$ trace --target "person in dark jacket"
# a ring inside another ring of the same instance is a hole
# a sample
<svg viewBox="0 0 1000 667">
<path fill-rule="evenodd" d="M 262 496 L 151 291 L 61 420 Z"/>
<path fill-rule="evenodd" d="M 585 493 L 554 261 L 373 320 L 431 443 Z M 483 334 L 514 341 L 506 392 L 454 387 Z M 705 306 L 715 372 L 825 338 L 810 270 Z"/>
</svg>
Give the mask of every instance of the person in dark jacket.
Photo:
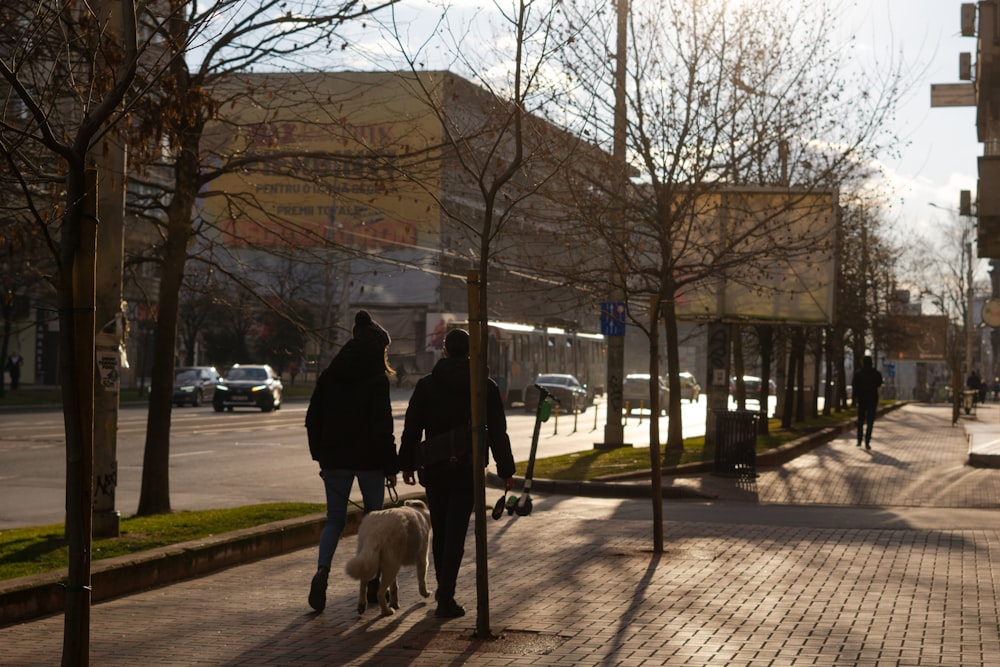
<svg viewBox="0 0 1000 667">
<path fill-rule="evenodd" d="M 383 508 L 384 485 L 395 486 L 398 467 L 390 399 L 389 377 L 393 372 L 387 361 L 387 349 L 390 343 L 390 336 L 364 309 L 356 314 L 352 339 L 345 344 L 318 379 L 307 410 L 305 421 L 311 455 L 319 464 L 327 499 L 327 519 L 320 538 L 317 572 L 312 579 L 308 601 L 313 610 L 322 611 L 325 605 L 329 572 L 333 557 L 346 521 L 347 507 L 355 477 L 362 495 L 365 513 Z M 377 580 L 369 584 L 369 596 L 377 593 Z"/>
<path fill-rule="evenodd" d="M 466 330 L 456 329 L 448 333 L 444 343 L 445 357 L 438 361 L 431 373 L 416 384 L 406 412 L 399 457 L 404 482 L 411 485 L 417 483 L 413 475 L 418 469 L 417 449 L 422 440 L 471 423 L 469 336 Z M 425 487 L 432 523 L 432 549 L 437 588 L 435 595 L 437 602 L 436 616 L 450 618 L 463 616 L 466 610 L 455 601 L 455 589 L 474 501 L 472 454 L 469 450 L 458 463 L 444 462 L 432 464 L 419 471 L 419 481 Z M 487 406 L 486 423 L 490 446 L 499 475 L 509 490 L 515 469 L 501 396 L 494 381 L 487 382 Z"/>
<path fill-rule="evenodd" d="M 863 367 L 855 373 L 852 384 L 852 391 L 853 401 L 857 409 L 857 446 L 861 446 L 863 439 L 866 449 L 871 449 L 870 444 L 873 426 L 879 398 L 879 390 L 883 382 L 882 374 L 874 368 L 872 356 L 864 356 Z"/>
</svg>

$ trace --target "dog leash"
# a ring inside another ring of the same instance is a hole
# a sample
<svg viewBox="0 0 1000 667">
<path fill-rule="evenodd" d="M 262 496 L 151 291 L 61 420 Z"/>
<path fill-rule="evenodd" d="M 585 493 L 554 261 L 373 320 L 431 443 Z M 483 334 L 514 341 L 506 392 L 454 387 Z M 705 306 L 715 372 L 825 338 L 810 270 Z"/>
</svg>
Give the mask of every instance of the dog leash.
<svg viewBox="0 0 1000 667">
<path fill-rule="evenodd" d="M 384 483 L 391 504 L 398 504 L 398 493 L 394 485 L 390 484 L 389 478 L 385 478 Z M 337 495 L 344 499 L 351 505 L 365 513 L 366 511 L 363 505 L 354 500 L 348 494 L 345 499 L 344 494 L 337 492 Z"/>
</svg>

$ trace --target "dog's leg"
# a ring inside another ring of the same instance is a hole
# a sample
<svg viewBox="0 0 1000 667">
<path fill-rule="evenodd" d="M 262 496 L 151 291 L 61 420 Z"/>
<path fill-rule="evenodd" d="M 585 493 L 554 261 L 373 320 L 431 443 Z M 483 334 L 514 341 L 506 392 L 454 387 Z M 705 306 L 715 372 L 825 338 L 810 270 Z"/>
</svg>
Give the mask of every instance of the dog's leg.
<svg viewBox="0 0 1000 667">
<path fill-rule="evenodd" d="M 389 588 L 390 606 L 394 609 L 398 610 L 400 608 L 399 604 L 398 591 L 398 578 L 393 578 Z"/>
<path fill-rule="evenodd" d="M 395 585 L 395 576 L 391 576 L 383 569 L 380 583 L 378 596 L 382 614 L 384 616 L 389 616 L 394 614 L 394 610 L 390 607 L 387 594 L 391 586 Z M 398 604 L 394 606 L 398 609 Z"/>
<path fill-rule="evenodd" d="M 360 591 L 358 604 L 357 608 L 359 615 L 363 614 L 367 608 L 367 582 L 362 579 L 359 585 Z"/>
</svg>

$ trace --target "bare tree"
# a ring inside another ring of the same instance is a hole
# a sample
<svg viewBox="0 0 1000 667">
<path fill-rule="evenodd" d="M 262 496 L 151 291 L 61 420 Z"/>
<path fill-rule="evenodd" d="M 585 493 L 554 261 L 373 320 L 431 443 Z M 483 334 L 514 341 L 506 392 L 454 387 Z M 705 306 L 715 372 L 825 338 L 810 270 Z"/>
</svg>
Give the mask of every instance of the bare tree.
<svg viewBox="0 0 1000 667">
<path fill-rule="evenodd" d="M 158 316 L 155 332 L 149 415 L 138 514 L 170 512 L 169 481 L 169 446 L 172 385 L 179 303 L 189 246 L 200 224 L 193 216 L 196 199 L 218 177 L 275 157 L 270 151 L 264 156 L 251 152 L 206 167 L 201 146 L 208 124 L 218 117 L 219 108 L 253 92 L 249 86 L 232 85 L 240 73 L 256 67 L 278 67 L 338 43 L 337 34 L 343 23 L 367 16 L 390 4 L 395 0 L 370 6 L 351 0 L 332 5 L 308 0 L 292 3 L 276 0 L 259 0 L 251 5 L 238 0 L 220 0 L 203 5 L 183 0 L 171 0 L 145 17 L 142 28 L 170 57 L 142 71 L 141 96 L 137 101 L 136 145 L 146 149 L 148 157 L 158 157 L 160 169 L 151 171 L 147 186 L 167 184 L 152 209 L 159 210 L 162 240 L 156 248 L 161 273 L 156 301 Z"/>
<path fill-rule="evenodd" d="M 0 121 L 0 152 L 9 178 L 20 186 L 26 213 L 52 253 L 56 271 L 53 277 L 60 324 L 60 378 L 66 435 L 67 465 L 67 537 L 70 552 L 64 641 L 63 664 L 88 664 L 91 515 L 95 319 L 96 184 L 90 152 L 102 134 L 109 130 L 134 78 L 138 59 L 134 4 L 124 0 L 108 7 L 57 3 L 7 4 L 4 9 L 5 45 L 0 71 L 6 90 Z M 39 191 L 56 188 L 63 203 L 57 208 L 46 207 Z M 119 11 L 123 22 L 122 38 L 107 29 L 112 8 Z"/>
<path fill-rule="evenodd" d="M 440 197 L 435 182 L 414 173 L 414 180 L 434 195 L 446 222 L 442 229 L 443 247 L 457 250 L 442 256 L 452 275 L 462 267 L 474 268 L 478 283 L 470 286 L 469 317 L 478 317 L 472 328 L 483 356 L 473 361 L 473 419 L 478 457 L 486 454 L 482 420 L 485 413 L 487 368 L 485 352 L 488 340 L 487 322 L 494 309 L 491 300 L 500 275 L 509 278 L 517 273 L 506 270 L 517 262 L 507 263 L 507 250 L 547 242 L 552 256 L 565 246 L 551 243 L 553 231 L 568 232 L 564 207 L 553 209 L 540 193 L 553 184 L 554 176 L 588 147 L 565 129 L 539 119 L 536 114 L 550 99 L 549 67 L 566 41 L 559 5 L 517 0 L 500 8 L 500 25 L 494 38 L 502 54 L 486 52 L 481 43 L 473 44 L 468 33 L 444 27 L 436 32 L 454 58 L 452 68 L 458 72 L 435 75 L 421 71 L 430 48 L 440 48 L 441 42 L 419 45 L 415 50 L 406 42 L 405 27 L 391 22 L 384 27 L 411 71 L 405 78 L 415 97 L 421 100 L 442 131 L 440 161 L 449 186 Z M 488 579 L 486 570 L 483 466 L 476 466 L 475 484 L 478 604 L 477 636 L 490 638 Z M 529 279 L 515 283 L 522 288 L 521 296 L 540 289 L 536 281 Z M 487 64 L 491 59 L 504 65 L 493 69 Z M 517 244 L 512 237 L 523 235 L 528 241 Z M 461 78 L 466 73 L 476 85 Z"/>
<path fill-rule="evenodd" d="M 975 282 L 980 262 L 974 253 L 975 217 L 961 216 L 956 209 L 950 212 L 951 220 L 936 233 L 918 238 L 914 248 L 907 255 L 910 263 L 906 268 L 905 274 L 921 300 L 933 310 L 948 317 L 951 322 L 945 353 L 951 369 L 952 380 L 953 420 L 957 422 L 961 390 L 965 376 L 973 371 L 974 357 L 970 343 L 975 335 L 971 306 L 976 295 L 987 296 L 993 292 L 988 281 Z"/>
<path fill-rule="evenodd" d="M 801 9 L 769 2 L 744 2 L 735 7 L 719 2 L 668 1 L 633 7 L 630 25 L 628 111 L 629 159 L 638 174 L 620 207 L 625 213 L 627 233 L 608 232 L 603 224 L 593 229 L 622 262 L 617 279 L 628 295 L 631 323 L 650 334 L 652 318 L 662 318 L 665 327 L 667 367 L 671 370 L 668 449 L 680 449 L 682 440 L 677 347 L 679 306 L 721 279 L 745 286 L 746 294 L 780 294 L 760 278 L 774 275 L 775 263 L 806 264 L 831 253 L 836 241 L 830 227 L 821 233 L 801 224 L 811 216 L 825 215 L 809 199 L 836 188 L 892 142 L 882 128 L 898 97 L 898 73 L 894 73 L 856 96 L 844 52 L 831 42 L 836 16 L 828 6 L 814 3 Z M 565 65 L 575 73 L 574 83 L 598 100 L 610 100 L 609 42 L 606 31 L 596 31 L 572 42 L 576 49 Z M 610 138 L 610 108 L 591 118 L 594 136 Z M 714 215 L 726 216 L 727 233 L 721 237 L 705 233 L 705 222 Z M 764 207 L 751 196 L 738 194 L 754 187 L 775 195 Z M 601 199 L 614 199 L 617 193 L 593 183 Z M 713 192 L 724 198 L 734 193 L 724 205 L 713 201 Z"/>
</svg>

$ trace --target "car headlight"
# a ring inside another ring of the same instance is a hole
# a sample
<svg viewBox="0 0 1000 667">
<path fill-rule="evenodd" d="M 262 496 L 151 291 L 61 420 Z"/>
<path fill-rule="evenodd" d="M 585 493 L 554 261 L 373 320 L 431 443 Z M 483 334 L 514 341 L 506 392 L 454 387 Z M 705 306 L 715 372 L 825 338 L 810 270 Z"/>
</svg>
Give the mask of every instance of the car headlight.
<svg viewBox="0 0 1000 667">
<path fill-rule="evenodd" d="M 264 391 L 268 389 L 268 385 L 259 385 L 252 388 L 251 387 L 251 392 L 255 392 Z"/>
<path fill-rule="evenodd" d="M 217 391 L 228 391 L 228 386 L 224 385 L 217 385 L 216 388 Z"/>
</svg>

